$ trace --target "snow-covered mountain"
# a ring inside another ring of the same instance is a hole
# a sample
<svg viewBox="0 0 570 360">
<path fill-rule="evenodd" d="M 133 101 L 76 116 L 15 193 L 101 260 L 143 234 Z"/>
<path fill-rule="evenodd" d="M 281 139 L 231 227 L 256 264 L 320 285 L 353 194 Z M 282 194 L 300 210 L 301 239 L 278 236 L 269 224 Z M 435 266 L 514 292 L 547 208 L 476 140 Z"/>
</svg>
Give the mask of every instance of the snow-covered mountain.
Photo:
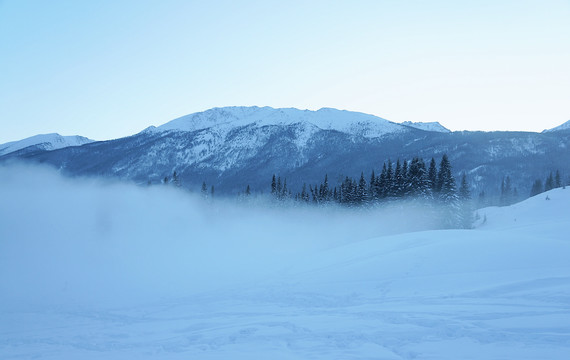
<svg viewBox="0 0 570 360">
<path fill-rule="evenodd" d="M 401 124 L 423 130 L 428 131 L 447 133 L 451 132 L 451 131 L 443 126 L 438 122 L 416 122 L 406 121 L 401 123 Z"/>
<path fill-rule="evenodd" d="M 248 184 L 254 192 L 266 192 L 273 174 L 286 178 L 288 186 L 292 191 L 299 191 L 304 182 L 311 184 L 321 182 L 326 174 L 332 187 L 347 176 L 358 177 L 362 171 L 368 176 L 372 170 L 379 172 L 383 162 L 419 156 L 429 161 L 433 156 L 438 162 L 444 152 L 449 155 L 456 176 L 466 172 L 474 194 L 484 190 L 488 195 L 499 191 L 502 178 L 508 175 L 520 194 L 528 194 L 533 181 L 544 177 L 551 171 L 559 170 L 565 178 L 570 174 L 570 133 L 562 131 L 540 133 L 518 132 L 447 132 L 436 124 L 398 124 L 372 115 L 326 108 L 316 111 L 262 107 L 228 107 L 216 108 L 182 117 L 157 127 L 150 127 L 133 136 L 50 151 L 37 151 L 30 153 L 13 152 L 0 157 L 0 161 L 19 157 L 52 165 L 71 175 L 91 175 L 113 177 L 144 183 L 157 183 L 177 171 L 184 187 L 197 190 L 203 182 L 215 186 L 217 194 L 234 194 L 244 190 Z"/>
<path fill-rule="evenodd" d="M 266 126 L 287 126 L 302 125 L 305 129 L 316 128 L 323 130 L 333 130 L 345 133 L 371 138 L 378 137 L 391 133 L 405 132 L 406 128 L 384 119 L 371 115 L 362 113 L 345 111 L 329 108 L 323 108 L 317 111 L 303 110 L 292 108 L 250 107 L 224 107 L 222 108 L 215 108 L 202 112 L 191 114 L 171 121 L 157 128 L 159 130 L 197 131 L 208 129 L 220 135 L 225 135 L 234 129 L 246 126 L 259 128 Z"/>
<path fill-rule="evenodd" d="M 13 152 L 29 148 L 28 150 L 33 151 L 43 150 L 48 151 L 73 146 L 79 146 L 93 142 L 93 140 L 80 136 L 62 136 L 56 133 L 51 133 L 49 134 L 40 134 L 17 141 L 0 144 L 0 156 L 12 153 Z"/>
<path fill-rule="evenodd" d="M 552 132 L 559 131 L 570 130 L 570 120 L 560 125 L 553 128 L 544 130 L 543 132 Z"/>
</svg>

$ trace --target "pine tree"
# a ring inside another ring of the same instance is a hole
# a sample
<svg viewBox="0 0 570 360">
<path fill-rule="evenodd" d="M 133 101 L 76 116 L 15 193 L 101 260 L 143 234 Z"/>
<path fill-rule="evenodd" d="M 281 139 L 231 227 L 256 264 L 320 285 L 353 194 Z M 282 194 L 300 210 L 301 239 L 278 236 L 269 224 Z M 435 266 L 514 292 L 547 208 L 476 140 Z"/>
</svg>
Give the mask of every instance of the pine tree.
<svg viewBox="0 0 570 360">
<path fill-rule="evenodd" d="M 173 174 L 172 179 L 172 183 L 173 183 L 175 187 L 181 187 L 181 184 L 178 175 L 176 171 L 174 171 Z"/>
<path fill-rule="evenodd" d="M 306 183 L 303 183 L 302 191 L 300 195 L 300 199 L 303 201 L 308 202 L 310 200 L 309 195 L 307 192 L 306 185 Z"/>
<path fill-rule="evenodd" d="M 282 195 L 282 187 L 280 175 L 277 179 L 277 182 L 275 196 L 279 199 L 281 199 Z"/>
<path fill-rule="evenodd" d="M 358 185 L 357 192 L 356 197 L 357 195 L 357 202 L 360 204 L 367 202 L 367 196 L 368 198 L 367 189 L 367 185 L 363 172 L 361 172 L 361 176 Z"/>
<path fill-rule="evenodd" d="M 438 176 L 437 171 L 436 162 L 434 158 L 432 158 L 430 162 L 430 164 L 428 172 L 428 182 L 432 192 L 433 193 L 437 192 L 437 183 Z"/>
<path fill-rule="evenodd" d="M 543 189 L 542 182 L 540 179 L 536 179 L 532 186 L 530 194 L 530 197 L 532 197 L 539 194 L 543 192 Z"/>
<path fill-rule="evenodd" d="M 471 198 L 469 187 L 466 179 L 466 175 L 467 174 L 463 173 L 461 183 L 458 194 L 461 208 L 460 211 L 460 223 L 461 227 L 466 228 L 471 228 L 473 223 L 472 209 Z"/>
<path fill-rule="evenodd" d="M 394 174 L 394 179 L 393 196 L 397 197 L 401 197 L 403 194 L 403 179 L 402 170 L 400 162 L 400 161 L 399 157 L 397 160 L 395 169 Z"/>
<path fill-rule="evenodd" d="M 451 171 L 451 165 L 446 154 L 444 154 L 440 163 L 440 168 L 438 174 L 438 186 L 440 190 L 438 194 L 439 199 L 443 206 L 443 223 L 444 227 L 451 228 L 456 227 L 460 220 L 458 217 L 459 204 L 456 189 L 455 180 Z"/>
<path fill-rule="evenodd" d="M 512 201 L 512 192 L 510 176 L 506 176 L 506 177 L 507 178 L 503 177 L 501 185 L 500 204 L 502 206 L 504 206 L 511 205 Z"/>
<path fill-rule="evenodd" d="M 379 196 L 378 191 L 378 181 L 375 175 L 375 173 L 373 169 L 371 175 L 371 176 L 369 184 L 369 191 L 370 201 L 374 201 L 378 200 Z"/>
<path fill-rule="evenodd" d="M 324 182 L 319 192 L 320 197 L 320 201 L 328 201 L 330 198 L 330 191 L 328 181 L 328 176 L 329 175 L 325 174 Z"/>
<path fill-rule="evenodd" d="M 272 177 L 271 188 L 271 194 L 274 196 L 276 196 L 277 190 L 276 176 L 274 173 Z"/>
<path fill-rule="evenodd" d="M 289 193 L 287 187 L 287 181 L 285 177 L 284 181 L 283 186 L 280 193 L 280 197 L 281 199 L 285 199 L 285 198 L 289 197 Z M 279 181 L 278 183 L 278 188 L 279 186 Z"/>
<path fill-rule="evenodd" d="M 204 181 L 201 188 L 201 194 L 203 198 L 207 197 L 208 193 L 207 185 L 206 185 L 205 181 Z"/>
<path fill-rule="evenodd" d="M 438 180 L 439 196 L 441 200 L 445 203 L 450 203 L 456 200 L 457 198 L 455 180 L 452 174 L 451 169 L 451 165 L 448 158 L 446 154 L 444 154 L 440 163 L 440 168 L 438 174 Z"/>
<path fill-rule="evenodd" d="M 387 195 L 387 170 L 386 163 L 384 163 L 383 166 L 380 177 L 379 178 L 377 188 L 378 186 L 378 197 L 381 199 L 386 197 Z"/>
<path fill-rule="evenodd" d="M 561 182 L 561 178 L 560 173 L 557 169 L 556 171 L 555 180 L 555 188 L 560 188 L 562 186 Z"/>
<path fill-rule="evenodd" d="M 246 196 L 250 196 L 251 192 L 249 183 L 246 188 L 245 193 Z"/>
<path fill-rule="evenodd" d="M 394 197 L 395 190 L 395 186 L 394 175 L 392 168 L 392 164 L 390 160 L 388 160 L 388 164 L 386 176 L 386 186 L 385 197 L 391 198 Z"/>
<path fill-rule="evenodd" d="M 545 182 L 544 190 L 545 192 L 553 189 L 555 184 L 552 172 L 551 171 L 548 177 Z"/>
<path fill-rule="evenodd" d="M 215 188 L 214 190 L 214 185 L 211 186 L 210 195 L 212 199 L 214 198 Z"/>
<path fill-rule="evenodd" d="M 408 175 L 408 164 L 407 160 L 404 159 L 402 163 L 401 174 L 401 181 L 399 185 L 400 189 L 400 196 L 405 197 L 407 196 L 410 190 L 409 188 Z"/>
</svg>

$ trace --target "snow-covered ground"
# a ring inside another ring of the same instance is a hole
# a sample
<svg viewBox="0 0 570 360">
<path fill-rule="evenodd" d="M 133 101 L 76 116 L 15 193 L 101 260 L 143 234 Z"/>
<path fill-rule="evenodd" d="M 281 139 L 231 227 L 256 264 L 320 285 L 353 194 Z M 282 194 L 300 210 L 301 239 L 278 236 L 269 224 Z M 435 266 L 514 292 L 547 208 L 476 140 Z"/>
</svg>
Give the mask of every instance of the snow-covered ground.
<svg viewBox="0 0 570 360">
<path fill-rule="evenodd" d="M 0 359 L 457 359 L 569 359 L 570 342 L 570 189 L 557 189 L 509 207 L 481 209 L 478 229 L 403 232 L 406 228 L 417 230 L 419 214 L 404 208 L 398 211 L 353 213 L 334 210 L 257 208 L 218 201 L 206 203 L 167 187 L 142 188 L 130 185 L 103 183 L 96 180 L 61 178 L 50 170 L 0 166 Z"/>
</svg>

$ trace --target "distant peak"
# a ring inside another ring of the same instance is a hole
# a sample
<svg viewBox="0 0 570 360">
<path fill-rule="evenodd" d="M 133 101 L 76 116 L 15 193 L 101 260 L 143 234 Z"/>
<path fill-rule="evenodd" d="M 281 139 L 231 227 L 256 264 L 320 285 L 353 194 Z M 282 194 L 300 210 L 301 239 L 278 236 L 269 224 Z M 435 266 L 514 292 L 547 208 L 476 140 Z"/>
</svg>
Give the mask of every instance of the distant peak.
<svg viewBox="0 0 570 360">
<path fill-rule="evenodd" d="M 445 133 L 450 133 L 451 131 L 450 130 L 446 128 L 438 122 L 416 122 L 407 121 L 400 123 L 403 125 L 407 126 L 426 131 L 438 132 Z"/>
<path fill-rule="evenodd" d="M 544 130 L 543 133 L 548 132 L 561 131 L 566 130 L 570 130 L 570 120 L 569 120 L 564 123 L 560 125 L 553 128 Z"/>
<path fill-rule="evenodd" d="M 93 142 L 93 140 L 78 135 L 68 136 L 63 136 L 57 133 L 50 133 L 46 134 L 39 134 L 24 139 L 3 144 L 0 145 L 0 156 L 32 146 L 40 147 L 45 150 L 53 150 L 71 146 L 78 146 Z"/>
</svg>

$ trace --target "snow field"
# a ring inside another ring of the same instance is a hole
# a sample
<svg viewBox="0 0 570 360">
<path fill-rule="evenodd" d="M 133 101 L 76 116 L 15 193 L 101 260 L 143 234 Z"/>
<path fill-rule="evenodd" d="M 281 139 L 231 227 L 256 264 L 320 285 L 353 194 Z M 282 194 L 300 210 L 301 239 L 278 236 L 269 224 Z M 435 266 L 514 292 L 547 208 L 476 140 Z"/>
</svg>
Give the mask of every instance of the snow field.
<svg viewBox="0 0 570 360">
<path fill-rule="evenodd" d="M 412 212 L 405 209 L 391 217 L 386 213 L 354 213 L 332 210 L 253 208 L 220 201 L 207 204 L 170 188 L 147 188 L 83 179 L 65 179 L 44 168 L 1 167 L 0 176 L 0 358 L 89 359 L 527 359 L 567 359 L 570 352 L 570 238 L 566 235 L 570 220 L 570 190 L 557 189 L 509 207 L 480 209 L 479 216 L 487 220 L 474 230 L 444 230 L 406 231 L 406 220 L 413 222 Z"/>
</svg>

